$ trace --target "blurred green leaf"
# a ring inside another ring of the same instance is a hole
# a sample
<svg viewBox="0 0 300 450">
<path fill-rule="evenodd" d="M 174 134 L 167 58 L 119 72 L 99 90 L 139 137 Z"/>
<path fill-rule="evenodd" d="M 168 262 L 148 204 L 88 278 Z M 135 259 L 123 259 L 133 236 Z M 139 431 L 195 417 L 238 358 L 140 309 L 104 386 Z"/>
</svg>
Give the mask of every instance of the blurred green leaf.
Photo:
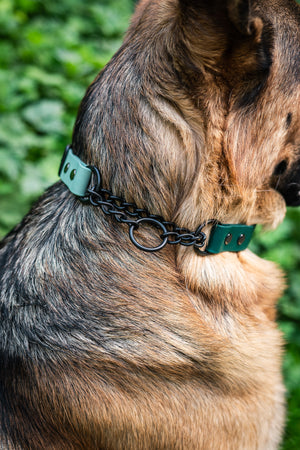
<svg viewBox="0 0 300 450">
<path fill-rule="evenodd" d="M 64 130 L 63 119 L 63 115 L 64 109 L 63 105 L 60 101 L 48 100 L 45 99 L 30 105 L 23 109 L 22 113 L 22 117 L 37 131 L 48 134 L 53 133 L 60 133 Z"/>
</svg>

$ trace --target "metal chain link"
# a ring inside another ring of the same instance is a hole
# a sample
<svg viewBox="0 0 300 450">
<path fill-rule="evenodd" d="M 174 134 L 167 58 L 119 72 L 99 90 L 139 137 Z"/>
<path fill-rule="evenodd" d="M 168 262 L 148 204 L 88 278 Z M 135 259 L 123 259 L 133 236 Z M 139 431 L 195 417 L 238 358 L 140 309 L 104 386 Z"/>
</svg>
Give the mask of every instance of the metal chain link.
<svg viewBox="0 0 300 450">
<path fill-rule="evenodd" d="M 136 204 L 127 202 L 122 198 L 112 194 L 109 190 L 101 188 L 101 178 L 99 170 L 94 166 L 89 166 L 93 173 L 95 178 L 95 185 L 91 187 L 87 190 L 86 196 L 81 198 L 83 202 L 88 203 L 96 207 L 100 207 L 104 214 L 113 216 L 118 223 L 126 224 L 129 228 L 129 236 L 133 244 L 138 248 L 144 251 L 153 252 L 160 250 L 168 244 L 173 245 L 177 244 L 188 247 L 192 246 L 200 252 L 205 254 L 205 252 L 199 250 L 205 246 L 207 235 L 202 231 L 204 227 L 210 223 L 215 222 L 211 220 L 201 225 L 193 232 L 185 228 L 180 228 L 173 222 L 166 221 L 162 216 L 150 214 L 147 209 L 138 208 Z M 146 224 L 162 231 L 160 237 L 162 242 L 157 247 L 147 247 L 139 243 L 136 239 L 134 233 L 140 226 Z"/>
</svg>

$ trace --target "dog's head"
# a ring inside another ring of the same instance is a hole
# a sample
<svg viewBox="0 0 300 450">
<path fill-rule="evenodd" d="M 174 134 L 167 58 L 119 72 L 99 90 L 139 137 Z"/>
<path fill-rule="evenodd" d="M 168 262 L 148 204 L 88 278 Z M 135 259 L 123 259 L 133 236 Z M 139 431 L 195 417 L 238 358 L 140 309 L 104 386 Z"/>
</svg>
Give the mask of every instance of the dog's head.
<svg viewBox="0 0 300 450">
<path fill-rule="evenodd" d="M 141 0 L 121 49 L 91 86 L 82 104 L 74 134 L 74 149 L 83 149 L 84 161 L 105 167 L 103 180 L 106 186 L 154 212 L 179 221 L 180 226 L 194 227 L 208 218 L 230 223 L 261 223 L 271 227 L 276 225 L 284 218 L 286 205 L 300 205 L 300 63 L 300 12 L 295 0 Z"/>
</svg>

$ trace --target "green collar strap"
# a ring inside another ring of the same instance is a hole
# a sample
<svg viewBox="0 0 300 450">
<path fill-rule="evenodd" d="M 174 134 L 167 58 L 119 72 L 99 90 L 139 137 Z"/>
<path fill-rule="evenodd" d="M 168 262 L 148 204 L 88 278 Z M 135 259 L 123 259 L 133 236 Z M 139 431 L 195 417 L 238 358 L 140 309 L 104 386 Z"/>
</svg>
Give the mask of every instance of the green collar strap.
<svg viewBox="0 0 300 450">
<path fill-rule="evenodd" d="M 68 146 L 67 146 L 59 171 L 59 176 L 63 182 L 74 195 L 81 197 L 85 197 L 92 175 L 92 171 L 80 158 L 73 154 L 72 149 Z"/>
<path fill-rule="evenodd" d="M 219 224 L 214 225 L 212 229 L 210 234 L 210 238 L 207 246 L 205 250 L 209 253 L 215 254 L 228 251 L 231 252 L 238 252 L 246 249 L 251 241 L 255 227 L 255 225 L 250 226 L 237 224 Z"/>
<path fill-rule="evenodd" d="M 130 225 L 130 237 L 133 243 L 139 248 L 146 251 L 156 251 L 161 249 L 168 243 L 179 243 L 186 246 L 193 245 L 200 254 L 217 254 L 223 252 L 238 252 L 246 249 L 251 240 L 256 225 L 227 224 L 215 223 L 211 229 L 209 241 L 204 251 L 200 249 L 205 246 L 206 236 L 202 230 L 206 225 L 198 227 L 199 232 L 191 233 L 184 229 L 180 229 L 173 224 L 179 238 L 178 242 L 174 242 L 168 240 L 168 236 L 176 234 L 173 232 L 168 232 L 165 221 L 157 219 L 155 215 L 150 217 L 138 218 L 136 226 L 132 224 L 134 220 L 130 222 L 125 220 L 122 222 Z M 78 156 L 74 155 L 70 146 L 68 146 L 64 154 L 59 171 L 59 175 L 62 181 L 75 196 L 87 198 L 89 187 L 93 172 L 99 170 L 91 166 L 86 165 Z M 160 246 L 150 249 L 137 243 L 133 236 L 133 232 L 138 226 L 143 221 L 162 229 L 163 232 L 162 237 L 163 242 Z M 114 214 L 116 218 L 125 213 L 115 213 L 109 212 L 109 214 Z M 177 230 L 182 230 L 181 235 Z M 101 200 L 98 205 L 101 206 Z"/>
</svg>

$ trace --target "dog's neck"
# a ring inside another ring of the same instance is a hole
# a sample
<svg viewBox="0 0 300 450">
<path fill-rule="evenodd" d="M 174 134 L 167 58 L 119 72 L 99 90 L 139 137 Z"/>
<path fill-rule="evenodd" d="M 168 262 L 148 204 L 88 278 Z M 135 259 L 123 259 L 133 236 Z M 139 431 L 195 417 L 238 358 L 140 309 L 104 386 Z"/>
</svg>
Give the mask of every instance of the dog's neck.
<svg viewBox="0 0 300 450">
<path fill-rule="evenodd" d="M 239 309 L 249 313 L 259 303 L 265 313 L 274 318 L 274 305 L 282 286 L 281 274 L 272 264 L 261 260 L 250 252 L 224 253 L 213 255 L 200 256 L 199 250 L 195 251 L 190 247 L 176 248 L 176 265 L 190 291 L 197 294 L 196 298 L 202 298 L 205 302 L 211 299 L 218 303 L 218 307 Z M 74 156 L 71 149 L 68 147 L 62 162 L 60 172 L 63 180 L 73 193 L 83 197 L 89 184 L 90 176 L 92 172 L 78 157 Z M 100 202 L 102 190 L 98 196 L 93 189 L 89 189 L 90 195 L 90 208 L 97 206 L 104 206 L 104 212 L 108 213 L 107 209 L 114 205 L 104 200 Z M 120 218 L 121 214 L 125 214 L 122 204 L 117 203 L 115 212 L 116 218 Z M 261 272 L 266 274 L 264 281 L 259 284 L 257 274 L 259 267 Z M 119 230 L 119 236 L 124 230 L 124 224 L 116 224 Z M 130 241 L 128 236 L 125 240 L 128 246 L 133 245 Z M 80 182 L 81 172 L 84 179 L 82 186 Z M 134 222 L 134 217 L 129 217 L 125 219 Z M 153 215 L 144 220 L 153 220 Z M 130 224 L 133 233 L 135 226 Z M 90 170 L 90 174 L 86 179 L 86 174 Z M 96 184 L 100 182 L 100 175 Z M 146 242 L 150 237 L 146 235 Z M 84 197 L 86 202 L 89 197 Z M 156 229 L 153 234 L 158 234 Z M 141 237 L 144 238 L 142 229 Z M 265 302 L 261 305 L 261 299 Z"/>
<path fill-rule="evenodd" d="M 245 108 L 240 111 L 231 102 L 233 91 L 238 98 L 243 90 L 243 76 L 240 67 L 246 72 L 250 70 L 248 60 L 256 64 L 256 36 L 233 40 L 248 46 L 245 55 L 237 47 L 237 54 L 230 60 L 231 72 L 242 79 L 229 80 L 215 68 L 227 42 L 212 28 L 211 33 L 196 38 L 188 37 L 195 28 L 187 26 L 184 36 L 166 32 L 168 27 L 176 27 L 178 2 L 172 2 L 175 10 L 164 17 L 163 2 L 143 2 L 120 51 L 91 86 L 79 112 L 73 139 L 75 151 L 80 149 L 83 161 L 104 168 L 103 185 L 109 187 L 117 195 L 126 196 L 126 200 L 187 228 L 195 230 L 198 225 L 212 218 L 224 223 L 262 224 L 271 228 L 278 226 L 285 214 L 285 203 L 283 198 L 266 183 L 267 168 L 263 151 L 258 162 L 245 160 L 246 150 L 262 142 L 267 150 L 271 146 L 257 138 L 257 144 L 241 138 L 240 130 L 249 130 L 252 124 L 245 123 Z M 221 304 L 237 301 L 245 305 L 263 298 L 272 305 L 278 294 L 280 276 L 271 264 L 261 261 L 250 253 L 220 255 L 201 258 L 191 249 L 178 249 L 177 264 L 189 289 L 208 298 L 216 298 Z M 222 43 L 218 53 L 208 50 L 207 57 L 214 56 L 214 61 L 208 61 L 198 52 L 207 50 L 206 36 L 211 37 L 211 43 Z M 143 12 L 145 8 L 153 8 L 153 14 L 147 15 L 157 21 L 157 34 L 154 23 L 148 24 Z M 277 123 L 278 131 L 266 134 L 276 148 L 281 125 Z M 255 274 L 257 270 L 267 274 L 262 284 L 258 284 Z M 235 277 L 241 277 L 239 291 L 233 295 Z M 255 163 L 254 180 L 245 175 Z M 200 57 L 209 68 L 197 66 Z M 255 126 L 259 133 L 262 128 L 259 121 Z M 229 23 L 221 27 L 223 35 Z M 143 40 L 138 37 L 142 26 Z M 187 68 L 194 70 L 193 77 Z M 234 152 L 238 148 L 239 159 Z"/>
</svg>

